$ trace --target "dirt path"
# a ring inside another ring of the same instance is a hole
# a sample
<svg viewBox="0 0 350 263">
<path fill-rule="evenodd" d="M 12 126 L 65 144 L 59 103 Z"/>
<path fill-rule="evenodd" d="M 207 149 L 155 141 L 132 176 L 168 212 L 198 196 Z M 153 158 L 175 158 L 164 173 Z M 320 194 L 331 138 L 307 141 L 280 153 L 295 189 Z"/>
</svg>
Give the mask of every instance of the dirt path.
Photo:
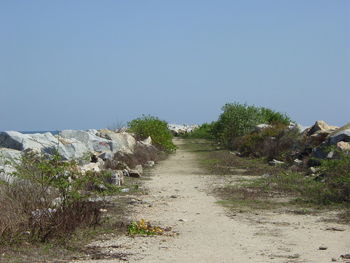
<svg viewBox="0 0 350 263">
<path fill-rule="evenodd" d="M 149 191 L 149 195 L 144 196 L 141 204 L 135 206 L 134 220 L 146 219 L 155 224 L 165 227 L 170 227 L 179 234 L 175 236 L 133 237 L 125 236 L 109 240 L 96 242 L 92 245 L 101 247 L 108 253 L 125 253 L 130 254 L 127 258 L 127 262 L 218 262 L 222 263 L 237 262 L 331 262 L 333 257 L 339 262 L 343 262 L 339 256 L 350 252 L 350 227 L 333 223 L 324 223 L 319 216 L 297 215 L 268 212 L 248 213 L 239 213 L 235 216 L 227 217 L 225 208 L 216 203 L 216 199 L 212 196 L 207 194 L 208 184 L 214 179 L 209 175 L 204 175 L 198 166 L 196 155 L 181 148 L 182 140 L 175 141 L 180 147 L 176 154 L 159 164 L 155 169 L 151 178 L 145 185 Z M 78 262 L 119 262 L 119 259 L 80 261 Z M 320 250 L 319 246 L 325 246 L 327 250 Z M 336 231 L 326 229 L 336 227 Z"/>
</svg>

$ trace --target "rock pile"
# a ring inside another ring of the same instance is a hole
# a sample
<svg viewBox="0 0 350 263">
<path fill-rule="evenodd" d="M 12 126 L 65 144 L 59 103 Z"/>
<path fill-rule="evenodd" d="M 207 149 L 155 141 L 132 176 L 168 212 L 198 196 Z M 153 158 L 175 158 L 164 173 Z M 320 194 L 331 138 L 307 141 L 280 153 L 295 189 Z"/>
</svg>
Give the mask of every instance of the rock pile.
<svg viewBox="0 0 350 263">
<path fill-rule="evenodd" d="M 12 131 L 0 132 L 0 179 L 11 182 L 13 179 L 12 174 L 14 171 L 13 165 L 20 160 L 23 151 L 33 151 L 47 155 L 52 155 L 57 152 L 62 156 L 63 160 L 76 160 L 82 173 L 89 171 L 99 172 L 102 170 L 108 169 L 112 171 L 112 176 L 116 184 L 122 184 L 124 175 L 133 175 L 137 173 L 140 177 L 142 173 L 142 165 L 149 166 L 157 160 L 158 151 L 152 144 L 151 137 L 143 141 L 137 141 L 132 134 L 125 132 L 117 132 L 104 129 L 102 130 L 65 130 L 56 135 L 49 133 L 23 134 L 16 131 Z M 109 165 L 112 163 L 118 163 L 118 165 Z"/>
<path fill-rule="evenodd" d="M 174 124 L 169 124 L 168 127 L 169 129 L 173 134 L 175 136 L 183 135 L 191 132 L 195 129 L 199 127 L 199 125 L 188 125 L 182 124 L 184 125 Z"/>
</svg>

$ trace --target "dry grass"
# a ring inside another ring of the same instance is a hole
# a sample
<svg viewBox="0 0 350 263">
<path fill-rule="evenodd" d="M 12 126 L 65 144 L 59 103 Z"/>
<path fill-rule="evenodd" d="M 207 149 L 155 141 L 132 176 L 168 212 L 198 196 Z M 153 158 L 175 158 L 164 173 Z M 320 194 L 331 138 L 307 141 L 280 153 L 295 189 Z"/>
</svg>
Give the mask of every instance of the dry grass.
<svg viewBox="0 0 350 263">
<path fill-rule="evenodd" d="M 119 153 L 116 153 L 113 160 L 107 160 L 105 164 L 105 168 L 108 169 L 125 169 L 124 164 L 125 164 L 130 168 L 134 168 L 136 165 L 141 164 L 145 164 L 149 161 L 156 161 L 160 160 L 164 158 L 164 153 L 160 151 L 155 147 L 146 146 L 141 144 L 137 144 L 133 153 L 132 154 L 117 152 Z"/>
</svg>

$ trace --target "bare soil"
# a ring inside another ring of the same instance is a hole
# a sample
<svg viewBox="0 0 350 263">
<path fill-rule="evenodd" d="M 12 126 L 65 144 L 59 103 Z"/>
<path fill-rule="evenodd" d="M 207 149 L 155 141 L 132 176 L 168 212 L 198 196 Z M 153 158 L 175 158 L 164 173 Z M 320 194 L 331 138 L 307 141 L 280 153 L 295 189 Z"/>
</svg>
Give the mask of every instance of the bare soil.
<svg viewBox="0 0 350 263">
<path fill-rule="evenodd" d="M 210 194 L 213 184 L 217 185 L 221 183 L 217 176 L 206 174 L 199 165 L 197 154 L 189 151 L 183 147 L 184 141 L 177 138 L 175 142 L 180 148 L 166 160 L 160 162 L 152 172 L 151 179 L 145 181 L 144 187 L 148 189 L 148 194 L 140 197 L 133 202 L 134 210 L 130 220 L 134 221 L 144 219 L 164 228 L 171 227 L 171 231 L 167 235 L 153 236 L 133 236 L 124 235 L 93 242 L 87 247 L 94 250 L 98 249 L 101 256 L 90 260 L 76 260 L 71 262 L 87 263 L 92 262 L 100 263 L 109 262 L 245 262 L 335 262 L 349 262 L 339 256 L 350 253 L 350 226 L 336 223 L 332 212 L 318 213 L 314 215 L 295 214 L 272 210 L 261 210 L 233 213 L 218 203 L 216 197 Z"/>
</svg>

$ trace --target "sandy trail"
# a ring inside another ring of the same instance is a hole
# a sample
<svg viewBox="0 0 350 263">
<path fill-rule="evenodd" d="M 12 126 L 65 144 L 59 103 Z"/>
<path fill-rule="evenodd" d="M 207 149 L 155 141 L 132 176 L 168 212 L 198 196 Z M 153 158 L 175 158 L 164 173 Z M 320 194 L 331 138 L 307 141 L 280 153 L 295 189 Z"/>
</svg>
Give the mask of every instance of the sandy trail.
<svg viewBox="0 0 350 263">
<path fill-rule="evenodd" d="M 271 212 L 239 213 L 235 216 L 227 217 L 225 208 L 216 203 L 215 197 L 207 194 L 208 185 L 215 179 L 210 175 L 204 175 L 199 167 L 195 154 L 184 150 L 181 146 L 184 141 L 176 140 L 176 144 L 181 148 L 175 154 L 159 164 L 152 173 L 151 180 L 145 182 L 145 187 L 149 190 L 149 194 L 143 197 L 144 204 L 136 206 L 133 220 L 139 220 L 143 218 L 155 224 L 165 227 L 170 227 L 180 235 L 175 236 L 133 237 L 124 236 L 109 240 L 95 242 L 91 245 L 103 247 L 105 251 L 112 253 L 120 252 L 132 254 L 127 257 L 127 262 L 217 262 L 223 263 L 234 262 L 332 262 L 332 257 L 339 262 L 343 262 L 339 256 L 350 252 L 350 227 L 322 221 L 320 216 L 285 214 Z M 91 260 L 78 262 L 120 262 L 115 258 L 114 260 Z M 336 227 L 343 231 L 325 230 L 332 227 Z M 327 250 L 319 250 L 319 246 L 326 246 Z"/>
</svg>

